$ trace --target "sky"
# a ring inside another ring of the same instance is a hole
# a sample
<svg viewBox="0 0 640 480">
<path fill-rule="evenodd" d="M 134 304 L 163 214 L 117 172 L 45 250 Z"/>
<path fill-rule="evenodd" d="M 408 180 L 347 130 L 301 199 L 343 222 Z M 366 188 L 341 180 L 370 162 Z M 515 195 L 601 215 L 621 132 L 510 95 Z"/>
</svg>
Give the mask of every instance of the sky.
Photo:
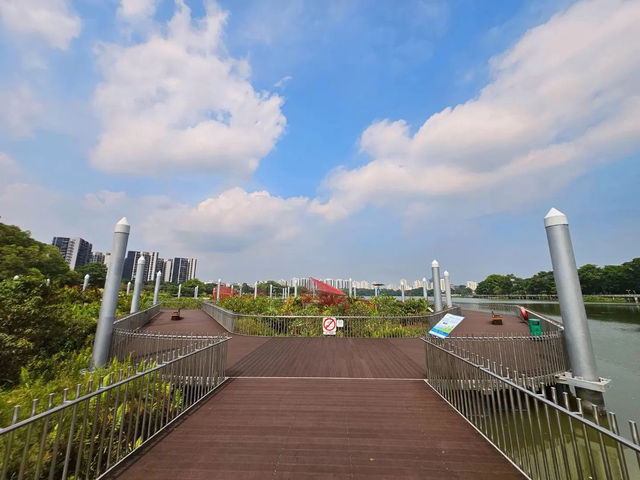
<svg viewBox="0 0 640 480">
<path fill-rule="evenodd" d="M 400 2 L 281 0 L 276 1 L 144 0 L 0 0 L 0 221 L 30 230 L 36 239 L 50 243 L 52 236 L 82 236 L 98 251 L 109 251 L 114 224 L 125 215 L 132 225 L 128 249 L 159 251 L 161 257 L 198 257 L 198 278 L 237 281 L 303 276 L 347 278 L 394 283 L 426 277 L 435 257 L 457 285 L 498 272 L 527 276 L 551 267 L 542 219 L 552 206 L 568 215 L 577 263 L 617 264 L 638 256 L 640 225 L 640 1 L 598 0 L 566 1 L 409 1 Z"/>
</svg>

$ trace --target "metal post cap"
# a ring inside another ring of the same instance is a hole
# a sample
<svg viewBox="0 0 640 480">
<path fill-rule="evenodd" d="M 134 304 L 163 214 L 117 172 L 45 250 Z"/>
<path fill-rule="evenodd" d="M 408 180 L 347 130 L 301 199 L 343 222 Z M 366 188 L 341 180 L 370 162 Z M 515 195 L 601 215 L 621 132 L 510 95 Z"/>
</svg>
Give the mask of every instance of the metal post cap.
<svg viewBox="0 0 640 480">
<path fill-rule="evenodd" d="M 142 256 L 138 259 L 137 264 L 140 265 L 144 265 L 146 261 L 144 256 Z"/>
<path fill-rule="evenodd" d="M 431 266 L 434 267 L 439 267 L 439 265 L 438 261 L 434 259 L 432 262 Z"/>
<path fill-rule="evenodd" d="M 551 208 L 547 214 L 544 218 L 545 228 L 557 225 L 568 225 L 568 220 L 566 215 L 555 208 Z"/>
<path fill-rule="evenodd" d="M 446 278 L 447 277 L 449 276 L 449 273 L 446 269 L 443 274 Z"/>
<path fill-rule="evenodd" d="M 114 231 L 116 233 L 130 233 L 130 225 L 126 217 L 123 217 L 121 220 L 116 223 Z"/>
</svg>

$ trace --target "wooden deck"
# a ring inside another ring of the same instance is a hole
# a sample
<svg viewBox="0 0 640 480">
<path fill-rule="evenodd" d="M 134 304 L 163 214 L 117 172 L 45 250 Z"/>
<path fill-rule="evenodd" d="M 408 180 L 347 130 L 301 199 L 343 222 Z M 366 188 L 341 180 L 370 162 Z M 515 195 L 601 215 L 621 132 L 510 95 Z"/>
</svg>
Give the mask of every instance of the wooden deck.
<svg viewBox="0 0 640 480">
<path fill-rule="evenodd" d="M 523 478 L 521 474 L 433 391 L 424 381 L 424 346 L 416 339 L 274 338 L 232 336 L 228 348 L 228 382 L 167 434 L 136 456 L 114 475 L 124 479 L 265 479 L 348 479 L 385 478 L 508 479 Z M 219 334 L 223 329 L 201 311 L 183 311 L 185 320 L 172 323 L 163 313 L 146 328 L 152 331 Z"/>
</svg>

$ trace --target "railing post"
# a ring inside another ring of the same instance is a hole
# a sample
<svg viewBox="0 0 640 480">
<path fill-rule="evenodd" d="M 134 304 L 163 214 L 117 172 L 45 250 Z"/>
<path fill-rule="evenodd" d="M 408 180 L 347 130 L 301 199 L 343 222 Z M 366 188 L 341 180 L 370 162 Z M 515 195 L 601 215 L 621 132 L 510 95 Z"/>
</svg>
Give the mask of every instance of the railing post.
<svg viewBox="0 0 640 480">
<path fill-rule="evenodd" d="M 155 282 L 154 295 L 153 303 L 154 305 L 158 304 L 158 300 L 160 284 L 161 276 L 161 271 L 157 271 L 156 274 Z"/>
<path fill-rule="evenodd" d="M 546 215 L 544 220 L 553 269 L 554 279 L 556 284 L 561 313 L 565 330 L 565 338 L 571 366 L 574 376 L 578 376 L 589 382 L 601 382 L 597 374 L 596 363 L 581 290 L 572 244 L 568 227 L 568 218 L 561 212 L 553 208 Z M 604 401 L 602 392 L 576 387 L 577 396 L 594 404 L 604 406 Z"/>
<path fill-rule="evenodd" d="M 140 296 L 142 288 L 144 273 L 144 268 L 146 260 L 144 256 L 142 256 L 137 260 L 136 271 L 136 275 L 134 285 L 134 289 L 130 312 L 131 313 L 137 312 L 139 308 L 139 304 Z"/>
<path fill-rule="evenodd" d="M 445 270 L 443 276 L 444 274 L 445 288 L 445 295 L 447 308 L 451 308 L 452 306 L 451 285 L 449 272 Z"/>
<path fill-rule="evenodd" d="M 440 287 L 440 270 L 439 263 L 434 259 L 432 263 L 433 290 L 434 294 L 435 311 L 442 311 L 442 299 Z"/>
<path fill-rule="evenodd" d="M 130 230 L 130 226 L 126 218 L 125 216 L 115 225 L 110 264 L 107 273 L 94 343 L 91 364 L 91 368 L 100 367 L 106 364 L 108 358 L 109 350 L 115 317 L 125 256 Z"/>
</svg>

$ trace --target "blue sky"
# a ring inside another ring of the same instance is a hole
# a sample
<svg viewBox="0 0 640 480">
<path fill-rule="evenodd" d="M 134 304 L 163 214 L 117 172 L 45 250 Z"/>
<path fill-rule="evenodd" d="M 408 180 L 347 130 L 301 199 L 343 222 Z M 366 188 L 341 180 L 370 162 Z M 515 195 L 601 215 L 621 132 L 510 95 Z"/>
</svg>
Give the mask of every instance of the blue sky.
<svg viewBox="0 0 640 480">
<path fill-rule="evenodd" d="M 96 250 L 109 250 L 112 225 L 125 214 L 132 224 L 130 249 L 160 250 L 161 256 L 197 256 L 201 279 L 226 278 L 233 281 L 297 276 L 346 277 L 396 283 L 402 278 L 422 279 L 433 257 L 451 272 L 453 283 L 480 280 L 493 271 L 526 275 L 551 268 L 541 219 L 552 205 L 568 214 L 578 263 L 616 264 L 638 256 L 640 162 L 640 32 L 640 1 L 597 0 L 572 2 L 462 1 L 368 2 L 111 0 L 2 0 L 0 10 L 0 216 L 46 242 L 54 235 L 80 235 L 92 242 Z"/>
</svg>

